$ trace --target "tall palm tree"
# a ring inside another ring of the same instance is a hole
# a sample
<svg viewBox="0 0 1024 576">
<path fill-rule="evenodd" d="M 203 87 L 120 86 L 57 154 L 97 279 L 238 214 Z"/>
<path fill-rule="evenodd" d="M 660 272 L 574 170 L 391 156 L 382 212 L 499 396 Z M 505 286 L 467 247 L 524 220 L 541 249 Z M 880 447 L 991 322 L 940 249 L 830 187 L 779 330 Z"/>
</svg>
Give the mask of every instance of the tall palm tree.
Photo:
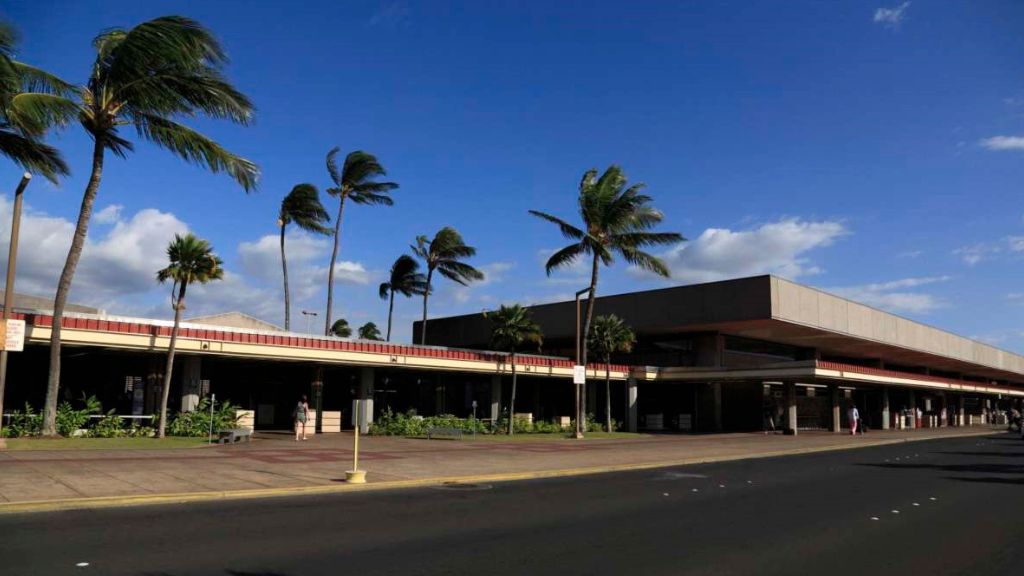
<svg viewBox="0 0 1024 576">
<path fill-rule="evenodd" d="M 339 206 L 334 231 L 334 243 L 328 275 L 327 305 L 325 319 L 325 333 L 330 335 L 332 323 L 333 293 L 335 266 L 340 245 L 340 233 L 346 199 L 351 199 L 355 204 L 393 206 L 393 200 L 390 196 L 391 191 L 398 188 L 398 184 L 391 182 L 377 182 L 375 178 L 386 175 L 386 171 L 374 155 L 360 150 L 348 153 L 339 172 L 336 162 L 336 157 L 340 149 L 336 146 L 327 155 L 327 169 L 334 185 L 326 190 L 330 195 L 339 198 Z"/>
<path fill-rule="evenodd" d="M 593 353 L 605 363 L 605 376 L 606 392 L 605 415 L 607 432 L 613 432 L 611 420 L 610 377 L 610 364 L 612 354 L 631 352 L 636 339 L 634 333 L 622 320 L 613 314 L 606 316 L 599 316 L 594 319 L 587 346 Z"/>
<path fill-rule="evenodd" d="M 417 236 L 415 245 L 410 247 L 416 255 L 423 260 L 427 268 L 426 283 L 428 288 L 423 293 L 423 313 L 420 344 L 427 345 L 426 336 L 428 302 L 429 294 L 433 290 L 432 277 L 435 270 L 444 277 L 465 286 L 471 282 L 484 279 L 484 274 L 472 266 L 461 261 L 477 254 L 474 247 L 466 245 L 458 231 L 451 227 L 444 227 L 436 233 L 432 240 L 425 236 Z"/>
<path fill-rule="evenodd" d="M 358 328 L 358 338 L 365 340 L 373 340 L 378 341 L 382 340 L 380 332 L 378 328 L 374 322 L 371 321 L 366 323 Z"/>
<path fill-rule="evenodd" d="M 343 318 L 340 318 L 333 323 L 330 329 L 329 335 L 331 335 L 343 338 L 349 338 L 352 334 L 352 330 L 347 320 Z"/>
<path fill-rule="evenodd" d="M 140 138 L 147 140 L 185 160 L 217 173 L 226 172 L 248 192 L 255 187 L 259 171 L 255 164 L 228 151 L 207 137 L 171 118 L 203 115 L 246 125 L 252 120 L 253 107 L 249 100 L 226 80 L 221 69 L 226 60 L 225 52 L 209 31 L 196 21 L 180 16 L 166 16 L 144 22 L 130 29 L 114 28 L 101 33 L 93 42 L 96 57 L 77 109 L 79 121 L 93 140 L 90 176 L 86 185 L 72 241 L 56 292 L 50 343 L 50 364 L 44 414 L 43 435 L 55 435 L 55 414 L 60 379 L 61 321 L 76 268 L 80 259 L 94 202 L 100 185 L 106 152 L 125 158 L 133 149 L 133 144 L 119 133 L 122 126 L 132 125 Z"/>
<path fill-rule="evenodd" d="M 599 178 L 597 169 L 587 170 L 579 185 L 578 205 L 583 227 L 579 228 L 560 218 L 541 211 L 529 210 L 531 214 L 557 225 L 563 236 L 575 242 L 554 253 L 546 263 L 546 271 L 549 276 L 553 270 L 573 264 L 581 256 L 591 256 L 591 276 L 582 341 L 587 342 L 594 311 L 600 264 L 611 266 L 617 254 L 630 264 L 667 278 L 671 273 L 660 259 L 641 249 L 649 246 L 668 245 L 685 240 L 680 234 L 671 232 L 650 232 L 652 228 L 663 220 L 662 213 L 650 205 L 652 198 L 641 193 L 645 185 L 641 183 L 628 185 L 626 176 L 619 166 L 611 165 Z M 581 364 L 587 364 L 587 351 L 585 345 L 581 353 Z M 585 387 L 580 411 L 587 412 Z"/>
<path fill-rule="evenodd" d="M 514 431 L 514 422 L 517 376 L 515 360 L 515 356 L 520 347 L 527 343 L 536 344 L 538 350 L 542 344 L 543 336 L 540 326 L 532 320 L 530 311 L 517 304 L 509 306 L 503 305 L 496 312 L 484 313 L 484 317 L 492 322 L 491 342 L 494 349 L 508 352 L 512 376 L 512 384 L 509 411 L 508 434 L 512 435 Z"/>
<path fill-rule="evenodd" d="M 176 343 L 182 312 L 185 308 L 185 299 L 188 286 L 195 283 L 204 284 L 223 278 L 223 261 L 215 255 L 209 242 L 189 233 L 184 236 L 177 235 L 167 248 L 169 265 L 157 273 L 157 279 L 161 284 L 172 280 L 171 303 L 174 313 L 174 323 L 171 335 L 163 381 L 161 405 L 157 436 L 162 439 L 165 435 L 167 407 L 171 382 Z"/>
<path fill-rule="evenodd" d="M 50 127 L 66 125 L 77 116 L 77 106 L 70 98 L 76 91 L 74 87 L 53 75 L 14 59 L 14 52 L 18 38 L 17 32 L 10 24 L 0 21 L 0 153 L 29 171 L 38 173 L 56 183 L 58 176 L 65 176 L 70 172 L 58 149 L 38 141 Z"/>
<path fill-rule="evenodd" d="M 426 293 L 428 286 L 426 278 L 419 270 L 419 264 L 413 257 L 402 254 L 393 264 L 391 268 L 388 281 L 380 284 L 379 295 L 381 299 L 389 301 L 386 341 L 390 341 L 395 293 L 399 293 L 408 298 L 414 295 L 422 295 Z"/>
<path fill-rule="evenodd" d="M 290 330 L 290 297 L 286 256 L 285 249 L 285 235 L 286 227 L 289 223 L 293 223 L 301 229 L 311 232 L 325 235 L 330 234 L 330 229 L 324 224 L 330 221 L 330 216 L 321 203 L 319 197 L 319 192 L 314 185 L 306 183 L 296 185 L 282 201 L 279 213 L 278 224 L 280 228 L 280 243 L 284 288 L 285 319 L 284 324 L 285 330 Z"/>
</svg>

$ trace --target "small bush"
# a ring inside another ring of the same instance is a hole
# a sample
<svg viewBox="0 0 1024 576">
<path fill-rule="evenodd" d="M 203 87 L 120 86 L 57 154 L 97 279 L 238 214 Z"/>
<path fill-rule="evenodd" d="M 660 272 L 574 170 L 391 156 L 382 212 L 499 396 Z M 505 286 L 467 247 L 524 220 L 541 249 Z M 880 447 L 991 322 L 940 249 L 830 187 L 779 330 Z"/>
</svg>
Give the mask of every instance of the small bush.
<svg viewBox="0 0 1024 576">
<path fill-rule="evenodd" d="M 115 414 L 115 410 L 111 410 L 89 430 L 89 436 L 99 438 L 115 438 L 128 436 L 128 431 L 123 426 L 121 418 Z"/>
<path fill-rule="evenodd" d="M 195 410 L 188 412 L 181 412 L 169 419 L 165 434 L 173 436 L 205 437 L 209 434 L 211 427 L 210 403 L 208 398 L 204 397 L 199 402 Z M 220 430 L 234 428 L 238 425 L 236 412 L 239 408 L 227 401 L 214 408 L 212 423 L 212 429 L 215 434 Z"/>
<path fill-rule="evenodd" d="M 418 416 L 413 409 L 405 413 L 397 413 L 385 408 L 380 417 L 370 425 L 370 434 L 374 435 L 395 436 L 426 436 L 428 429 L 440 427 L 453 428 L 469 433 L 483 434 L 488 432 L 484 423 L 477 419 L 464 419 L 449 415 L 426 417 Z"/>
<path fill-rule="evenodd" d="M 4 436 L 14 438 L 40 435 L 42 427 L 42 415 L 34 411 L 30 404 L 26 403 L 24 411 L 12 411 L 9 425 L 2 430 Z"/>
<path fill-rule="evenodd" d="M 101 413 L 102 408 L 101 403 L 93 396 L 91 396 L 83 401 L 85 405 L 81 410 L 75 410 L 70 403 L 66 401 L 61 403 L 58 407 L 55 416 L 55 424 L 57 433 L 62 436 L 67 437 L 73 436 L 76 431 L 85 427 L 89 420 L 90 415 Z"/>
</svg>

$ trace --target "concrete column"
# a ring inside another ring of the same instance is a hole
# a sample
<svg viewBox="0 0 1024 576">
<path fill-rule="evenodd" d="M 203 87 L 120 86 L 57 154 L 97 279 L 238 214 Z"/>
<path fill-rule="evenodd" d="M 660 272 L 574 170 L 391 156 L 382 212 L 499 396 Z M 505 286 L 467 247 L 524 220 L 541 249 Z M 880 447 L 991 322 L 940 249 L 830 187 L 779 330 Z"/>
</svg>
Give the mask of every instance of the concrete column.
<svg viewBox="0 0 1024 576">
<path fill-rule="evenodd" d="M 965 407 L 965 396 L 960 395 L 958 405 L 958 426 L 966 426 Z"/>
<path fill-rule="evenodd" d="M 830 384 L 829 389 L 832 419 L 831 428 L 834 433 L 838 433 L 841 432 L 841 413 L 839 397 L 839 388 L 837 384 Z"/>
<path fill-rule="evenodd" d="M 796 387 L 794 382 L 785 382 L 786 426 L 785 433 L 789 435 L 796 435 L 798 426 L 796 395 Z"/>
<path fill-rule="evenodd" d="M 721 382 L 711 383 L 713 402 L 714 431 L 722 431 L 723 427 L 722 396 L 722 386 Z"/>
<path fill-rule="evenodd" d="M 352 419 L 353 426 L 359 426 L 361 433 L 366 434 L 369 430 L 369 426 L 373 420 L 373 393 L 375 373 L 372 367 L 361 367 L 359 387 L 357 397 L 360 401 L 358 411 L 356 408 L 356 402 L 353 402 Z"/>
<path fill-rule="evenodd" d="M 891 416 L 890 411 L 890 404 L 888 387 L 883 387 L 882 390 L 882 429 L 887 431 L 890 427 L 890 420 Z"/>
<path fill-rule="evenodd" d="M 182 385 L 181 408 L 183 412 L 195 411 L 199 401 L 201 392 L 201 356 L 184 356 L 182 366 Z"/>
<path fill-rule="evenodd" d="M 500 419 L 501 415 L 502 381 L 501 375 L 494 374 L 496 375 L 492 375 L 491 383 L 490 404 L 490 416 L 492 423 L 496 423 Z"/>
<path fill-rule="evenodd" d="M 908 409 L 910 410 L 912 426 L 910 427 L 915 428 L 917 425 L 917 408 L 915 391 L 911 388 L 908 392 Z"/>
<path fill-rule="evenodd" d="M 631 377 L 627 383 L 627 406 L 626 413 L 628 432 L 636 432 L 638 427 L 638 404 L 637 406 L 638 395 L 637 380 Z"/>
</svg>

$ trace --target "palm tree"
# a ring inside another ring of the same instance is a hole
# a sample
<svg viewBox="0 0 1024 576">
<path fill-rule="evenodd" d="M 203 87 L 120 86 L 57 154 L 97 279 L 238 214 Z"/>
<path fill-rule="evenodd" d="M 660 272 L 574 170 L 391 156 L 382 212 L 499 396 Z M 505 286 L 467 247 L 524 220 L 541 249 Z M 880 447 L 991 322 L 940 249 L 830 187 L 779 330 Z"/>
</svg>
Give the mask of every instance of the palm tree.
<svg viewBox="0 0 1024 576">
<path fill-rule="evenodd" d="M 375 323 L 371 321 L 366 323 L 358 328 L 358 338 L 365 340 L 373 340 L 378 341 L 382 340 L 380 332 Z"/>
<path fill-rule="evenodd" d="M 6 22 L 0 22 L 0 153 L 29 171 L 41 174 L 56 184 L 58 176 L 66 176 L 70 171 L 57 149 L 38 141 L 48 129 L 55 126 L 64 126 L 77 116 L 77 107 L 69 97 L 75 93 L 75 88 L 57 77 L 39 69 L 18 61 L 13 56 L 18 37 L 14 28 Z"/>
<path fill-rule="evenodd" d="M 610 364 L 612 354 L 631 352 L 636 339 L 634 333 L 620 318 L 613 314 L 606 316 L 599 316 L 594 319 L 592 328 L 587 343 L 588 348 L 605 363 L 606 381 L 606 396 L 605 411 L 607 432 L 613 432 L 611 420 L 610 377 Z"/>
<path fill-rule="evenodd" d="M 398 188 L 398 184 L 391 182 L 376 182 L 375 178 L 386 175 L 386 171 L 374 155 L 360 150 L 349 153 L 346 157 L 340 172 L 335 159 L 340 149 L 336 146 L 327 155 L 327 169 L 334 185 L 326 190 L 329 194 L 339 199 L 339 206 L 334 231 L 334 244 L 328 274 L 327 307 L 325 318 L 325 333 L 330 335 L 332 323 L 333 291 L 335 265 L 340 245 L 340 232 L 346 199 L 351 199 L 355 204 L 393 206 L 393 200 L 389 195 L 391 191 Z"/>
<path fill-rule="evenodd" d="M 172 280 L 171 303 L 174 313 L 174 323 L 168 348 L 167 361 L 163 379 L 161 406 L 157 437 L 162 439 L 165 435 L 166 417 L 176 343 L 182 312 L 185 308 L 185 299 L 188 286 L 194 283 L 205 284 L 223 277 L 223 261 L 215 255 L 209 242 L 189 233 L 184 236 L 177 235 L 167 248 L 169 265 L 157 273 L 157 279 L 161 284 Z"/>
<path fill-rule="evenodd" d="M 587 307 L 583 331 L 583 342 L 588 340 L 594 311 L 600 264 L 611 266 L 617 254 L 630 264 L 667 278 L 671 273 L 660 259 L 642 250 L 643 247 L 674 244 L 685 239 L 678 233 L 648 231 L 663 220 L 662 213 L 650 205 L 652 198 L 641 193 L 645 185 L 640 183 L 627 186 L 627 178 L 619 166 L 611 165 L 599 178 L 597 169 L 588 170 L 580 181 L 578 202 L 583 228 L 579 228 L 558 217 L 540 211 L 530 210 L 531 214 L 557 225 L 564 236 L 575 242 L 554 253 L 546 263 L 546 271 L 549 277 L 553 270 L 570 265 L 580 257 L 586 255 L 591 257 L 591 275 Z M 581 365 L 587 364 L 587 351 L 585 345 L 581 353 Z M 584 391 L 580 410 L 585 413 L 586 395 Z"/>
<path fill-rule="evenodd" d="M 167 150 L 188 162 L 200 165 L 215 173 L 226 172 L 248 192 L 255 187 L 258 171 L 255 164 L 230 152 L 200 133 L 171 119 L 202 115 L 246 125 L 252 120 L 253 108 L 249 100 L 226 80 L 221 69 L 226 60 L 224 51 L 211 33 L 196 21 L 181 16 L 166 16 L 147 21 L 127 30 L 118 28 L 105 31 L 94 40 L 96 58 L 77 109 L 80 122 L 93 141 L 90 177 L 86 185 L 72 241 L 56 292 L 50 343 L 50 364 L 44 415 L 43 434 L 55 434 L 55 415 L 60 377 L 60 351 L 61 321 L 76 268 L 82 253 L 93 205 L 100 185 L 106 152 L 125 158 L 133 149 L 133 144 L 119 133 L 122 126 L 133 125 L 139 137 Z"/>
<path fill-rule="evenodd" d="M 484 273 L 460 260 L 476 255 L 476 249 L 465 244 L 459 232 L 451 227 L 444 227 L 436 233 L 433 239 L 421 235 L 416 238 L 416 245 L 410 246 L 414 253 L 423 260 L 427 268 L 426 282 L 427 290 L 423 292 L 423 313 L 420 344 L 427 345 L 426 338 L 428 300 L 429 294 L 433 290 L 432 277 L 435 270 L 444 277 L 465 286 L 470 282 L 484 280 Z"/>
<path fill-rule="evenodd" d="M 328 335 L 331 335 L 343 338 L 349 338 L 352 334 L 352 330 L 347 320 L 342 318 L 335 321 L 331 327 Z"/>
<path fill-rule="evenodd" d="M 330 221 L 330 216 L 321 203 L 319 197 L 319 192 L 313 184 L 304 183 L 295 186 L 291 191 L 282 201 L 279 213 L 278 224 L 280 228 L 280 242 L 284 287 L 285 319 L 284 326 L 286 330 L 290 330 L 290 297 L 287 264 L 285 250 L 285 234 L 286 226 L 290 223 L 296 224 L 299 228 L 307 231 L 325 235 L 330 234 L 330 229 L 324 224 Z"/>
<path fill-rule="evenodd" d="M 380 284 L 379 295 L 382 300 L 389 300 L 387 332 L 386 333 L 386 341 L 390 341 L 395 293 L 399 293 L 407 297 L 425 294 L 428 288 L 426 277 L 419 271 L 419 263 L 409 255 L 401 255 L 392 265 L 388 281 Z"/>
<path fill-rule="evenodd" d="M 529 343 L 536 344 L 538 350 L 542 344 L 543 335 L 540 326 L 532 320 L 530 311 L 517 304 L 509 306 L 502 305 L 497 312 L 484 313 L 484 317 L 492 322 L 491 342 L 494 349 L 508 352 L 512 376 L 512 385 L 509 411 L 508 434 L 512 435 L 514 431 L 514 420 L 517 376 L 515 358 L 517 350 L 524 344 Z"/>
</svg>

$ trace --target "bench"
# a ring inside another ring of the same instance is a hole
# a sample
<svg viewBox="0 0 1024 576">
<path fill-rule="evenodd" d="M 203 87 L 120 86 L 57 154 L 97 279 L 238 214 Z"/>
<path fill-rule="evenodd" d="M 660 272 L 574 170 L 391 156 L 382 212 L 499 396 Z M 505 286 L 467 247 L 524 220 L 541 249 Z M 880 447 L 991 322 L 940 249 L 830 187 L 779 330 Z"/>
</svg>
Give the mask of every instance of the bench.
<svg viewBox="0 0 1024 576">
<path fill-rule="evenodd" d="M 242 441 L 247 442 L 251 440 L 253 432 L 251 429 L 245 428 L 234 428 L 232 429 L 219 430 L 219 434 L 218 443 L 234 443 Z"/>
<path fill-rule="evenodd" d="M 427 438 L 430 439 L 440 438 L 457 439 L 461 439 L 463 434 L 461 429 L 450 427 L 432 427 L 427 430 Z"/>
</svg>

